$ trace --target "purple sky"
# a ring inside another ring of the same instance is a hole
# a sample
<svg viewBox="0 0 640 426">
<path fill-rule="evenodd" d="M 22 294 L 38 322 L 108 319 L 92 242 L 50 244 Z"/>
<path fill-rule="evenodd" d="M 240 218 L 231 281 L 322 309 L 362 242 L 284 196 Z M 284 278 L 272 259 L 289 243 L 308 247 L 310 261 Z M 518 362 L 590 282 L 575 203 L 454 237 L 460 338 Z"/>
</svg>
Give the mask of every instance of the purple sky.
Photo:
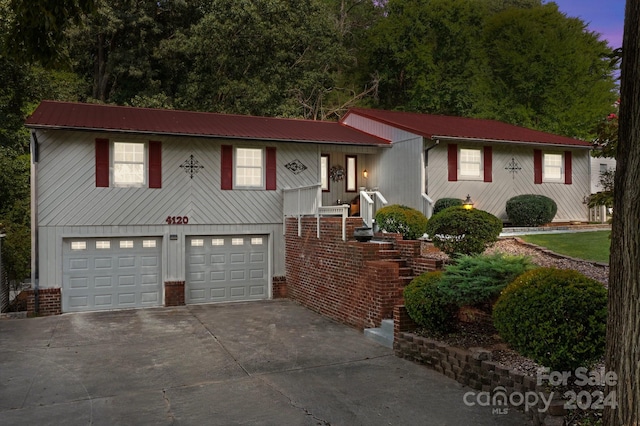
<svg viewBox="0 0 640 426">
<path fill-rule="evenodd" d="M 624 22 L 624 18 L 625 0 L 548 0 L 543 3 L 555 2 L 558 5 L 560 10 L 568 16 L 581 18 L 588 26 L 590 30 L 601 34 L 601 38 L 608 40 L 610 47 L 615 48 L 621 47 Z"/>
</svg>

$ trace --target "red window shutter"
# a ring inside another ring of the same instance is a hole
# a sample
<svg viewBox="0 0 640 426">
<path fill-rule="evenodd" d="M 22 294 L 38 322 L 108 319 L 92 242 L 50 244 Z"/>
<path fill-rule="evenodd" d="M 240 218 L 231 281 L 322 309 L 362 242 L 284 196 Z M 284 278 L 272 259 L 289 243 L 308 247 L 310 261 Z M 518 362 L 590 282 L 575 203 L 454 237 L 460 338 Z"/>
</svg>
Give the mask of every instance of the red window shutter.
<svg viewBox="0 0 640 426">
<path fill-rule="evenodd" d="M 541 184 L 542 182 L 542 151 L 540 150 L 534 150 L 534 184 Z"/>
<path fill-rule="evenodd" d="M 162 184 L 162 161 L 161 156 L 162 152 L 161 147 L 161 142 L 155 141 L 149 141 L 149 168 L 148 172 L 149 182 L 149 188 L 161 188 Z"/>
<path fill-rule="evenodd" d="M 565 177 L 565 184 L 569 185 L 572 184 L 572 152 L 570 151 L 565 151 L 564 155 Z"/>
<path fill-rule="evenodd" d="M 96 138 L 95 141 L 95 157 L 96 187 L 109 187 L 110 163 L 110 151 L 109 140 Z"/>
<path fill-rule="evenodd" d="M 233 189 L 233 147 L 230 145 L 221 145 L 221 190 L 229 190 Z"/>
<path fill-rule="evenodd" d="M 276 170 L 277 172 L 276 163 L 276 147 L 266 147 L 266 190 L 276 190 Z"/>
<path fill-rule="evenodd" d="M 492 147 L 490 146 L 485 146 L 484 149 L 484 182 L 492 182 Z"/>
<path fill-rule="evenodd" d="M 457 144 L 448 144 L 448 181 L 457 181 L 457 171 L 458 159 Z"/>
</svg>

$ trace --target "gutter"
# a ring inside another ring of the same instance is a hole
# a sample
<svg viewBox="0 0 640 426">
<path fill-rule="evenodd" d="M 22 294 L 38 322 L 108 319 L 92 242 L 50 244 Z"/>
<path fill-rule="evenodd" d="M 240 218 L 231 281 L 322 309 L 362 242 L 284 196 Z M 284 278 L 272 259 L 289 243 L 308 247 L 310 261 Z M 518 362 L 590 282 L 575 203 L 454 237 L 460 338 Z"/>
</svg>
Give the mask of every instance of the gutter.
<svg viewBox="0 0 640 426">
<path fill-rule="evenodd" d="M 564 144 L 549 142 L 533 142 L 521 141 L 507 140 L 487 139 L 481 138 L 459 137 L 432 135 L 430 140 L 437 140 L 444 139 L 442 140 L 460 141 L 483 142 L 488 142 L 498 144 L 515 144 L 548 147 L 552 146 L 555 147 L 569 148 L 582 149 L 587 149 L 591 150 L 592 148 L 591 144 L 586 145 L 576 144 L 575 145 L 569 144 Z"/>
</svg>

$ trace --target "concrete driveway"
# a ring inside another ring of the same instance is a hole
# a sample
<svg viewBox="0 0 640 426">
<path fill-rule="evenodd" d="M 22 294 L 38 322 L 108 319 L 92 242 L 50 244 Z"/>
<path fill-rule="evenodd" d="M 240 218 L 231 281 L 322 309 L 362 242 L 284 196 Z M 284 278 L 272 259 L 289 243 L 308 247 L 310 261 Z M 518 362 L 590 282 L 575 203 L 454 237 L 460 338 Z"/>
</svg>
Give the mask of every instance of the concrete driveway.
<svg viewBox="0 0 640 426">
<path fill-rule="evenodd" d="M 467 407 L 462 397 L 469 389 L 431 370 L 394 356 L 391 350 L 365 339 L 360 332 L 329 320 L 287 300 L 260 302 L 72 314 L 44 318 L 0 320 L 0 424 L 78 425 L 160 425 L 167 424 L 204 425 L 519 425 L 530 424 L 522 414 L 512 411 L 507 415 L 492 415 L 490 407 Z"/>
</svg>

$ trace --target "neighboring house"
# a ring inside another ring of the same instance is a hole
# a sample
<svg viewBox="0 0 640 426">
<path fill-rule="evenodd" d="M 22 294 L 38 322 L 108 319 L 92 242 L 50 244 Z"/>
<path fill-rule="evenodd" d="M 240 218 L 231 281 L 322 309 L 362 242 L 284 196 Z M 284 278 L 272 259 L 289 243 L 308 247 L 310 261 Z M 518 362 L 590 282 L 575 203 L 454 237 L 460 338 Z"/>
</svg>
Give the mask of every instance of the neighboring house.
<svg viewBox="0 0 640 426">
<path fill-rule="evenodd" d="M 600 183 L 600 178 L 603 173 L 609 171 L 615 171 L 616 165 L 616 161 L 614 158 L 598 157 L 591 157 L 591 193 L 594 194 L 602 191 L 603 189 Z"/>
<path fill-rule="evenodd" d="M 165 305 L 168 284 L 182 283 L 185 303 L 199 303 L 271 299 L 275 283 L 285 276 L 283 222 L 285 188 L 305 188 L 318 193 L 311 206 L 317 211 L 319 197 L 323 206 L 349 203 L 351 213 L 357 212 L 361 188 L 375 188 L 392 204 L 405 204 L 430 214 L 433 201 L 443 197 L 472 197 L 477 207 L 505 219 L 505 200 L 518 194 L 533 193 L 551 196 L 558 204 L 557 221 L 587 220 L 582 198 L 589 193 L 589 143 L 492 121 L 361 109 L 353 109 L 339 123 L 44 101 L 25 124 L 32 130 L 32 249 L 33 279 L 38 289 L 57 291 L 63 312 Z"/>
</svg>

